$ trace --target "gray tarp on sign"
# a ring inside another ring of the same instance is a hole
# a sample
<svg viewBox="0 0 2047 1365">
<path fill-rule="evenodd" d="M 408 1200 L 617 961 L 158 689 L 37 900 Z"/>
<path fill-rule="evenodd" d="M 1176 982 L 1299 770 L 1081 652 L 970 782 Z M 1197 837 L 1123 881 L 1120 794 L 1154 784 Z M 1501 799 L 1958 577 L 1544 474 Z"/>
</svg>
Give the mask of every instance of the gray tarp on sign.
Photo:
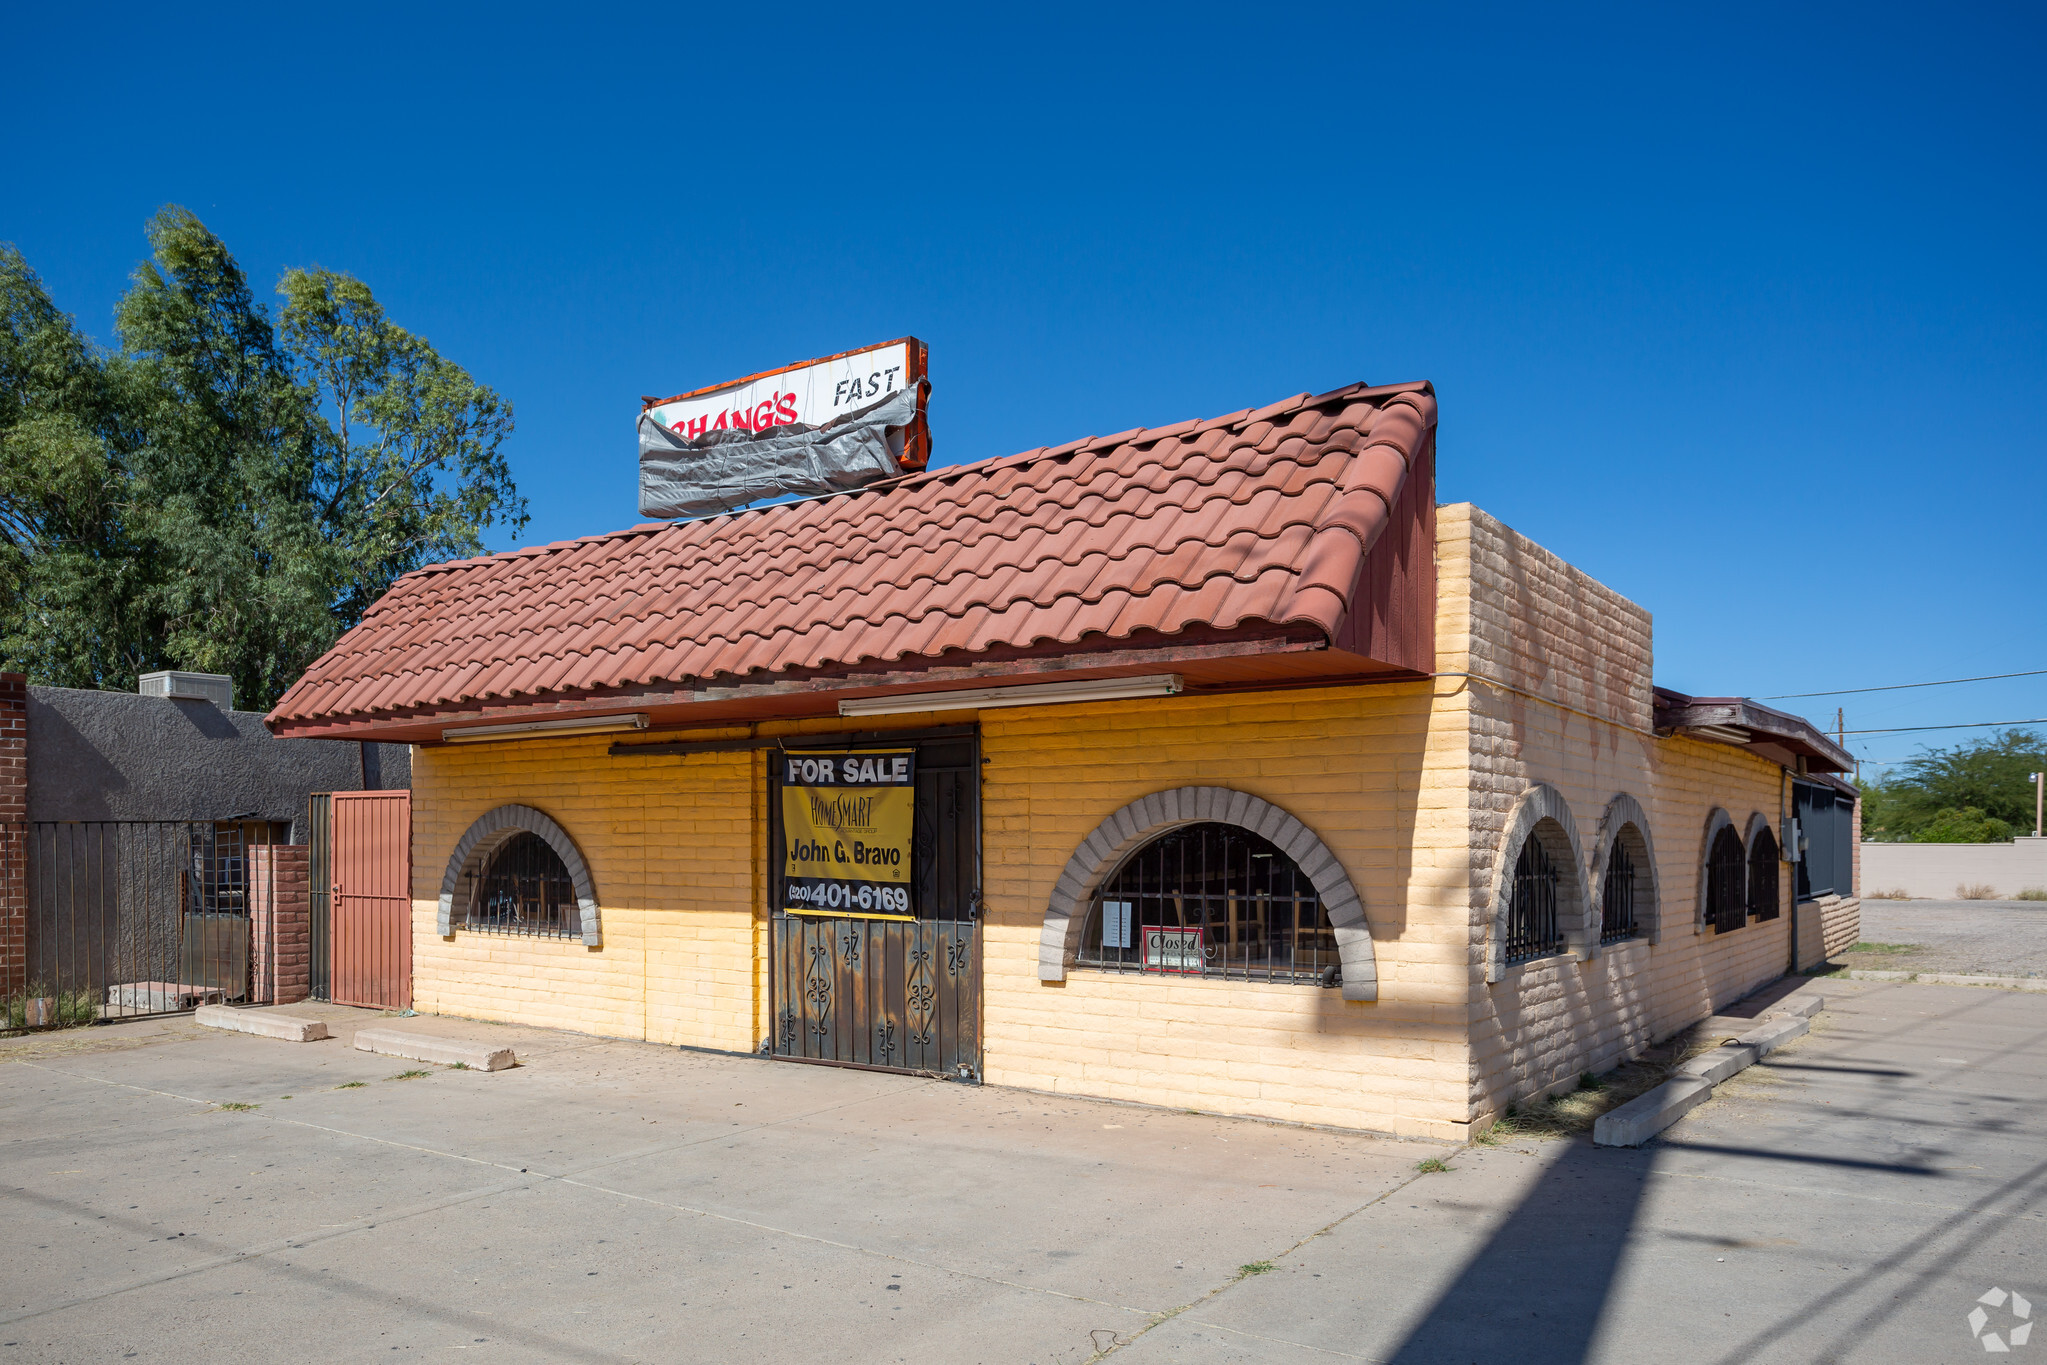
<svg viewBox="0 0 2047 1365">
<path fill-rule="evenodd" d="M 640 512 L 645 516 L 677 518 L 729 511 L 760 499 L 786 494 L 811 495 L 852 489 L 902 472 L 897 457 L 902 447 L 901 429 L 913 423 L 917 410 L 917 386 L 913 385 L 817 428 L 795 423 L 761 432 L 715 431 L 690 440 L 663 427 L 646 412 L 639 417 L 640 473 Z"/>
</svg>

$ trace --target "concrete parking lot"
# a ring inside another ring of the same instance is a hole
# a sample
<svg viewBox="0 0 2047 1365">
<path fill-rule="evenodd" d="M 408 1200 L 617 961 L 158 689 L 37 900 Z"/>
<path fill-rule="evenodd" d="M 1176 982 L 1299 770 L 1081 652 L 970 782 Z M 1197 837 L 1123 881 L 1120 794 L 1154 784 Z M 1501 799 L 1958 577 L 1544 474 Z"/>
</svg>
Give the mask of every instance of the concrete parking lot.
<svg viewBox="0 0 2047 1365">
<path fill-rule="evenodd" d="M 2018 977 L 2047 977 L 2047 901 L 1864 900 L 1861 907 L 1861 938 L 1865 943 L 1883 945 L 1882 951 L 1845 953 L 1842 960 L 1853 968 Z"/>
<path fill-rule="evenodd" d="M 154 1021 L 0 1042 L 0 1187 L 8 1239 L 0 1267 L 0 1362 L 156 1359 L 387 1360 L 422 1356 L 517 1361 L 859 1361 L 1118 1362 L 1960 1360 L 1985 1354 L 1968 1314 L 1993 1287 L 2047 1307 L 2046 997 L 1987 989 L 1829 980 L 1815 1031 L 1741 1076 L 1648 1149 L 1614 1152 L 1570 1138 L 1462 1149 L 436 1019 L 405 1025 L 510 1040 L 523 1064 L 496 1074 L 442 1070 L 356 1052 L 342 1040 L 296 1045 Z M 2009 1297 L 1985 1311 L 1982 1333 L 2023 1326 Z M 328 1007 L 300 1007 L 352 1027 L 392 1020 Z"/>
</svg>

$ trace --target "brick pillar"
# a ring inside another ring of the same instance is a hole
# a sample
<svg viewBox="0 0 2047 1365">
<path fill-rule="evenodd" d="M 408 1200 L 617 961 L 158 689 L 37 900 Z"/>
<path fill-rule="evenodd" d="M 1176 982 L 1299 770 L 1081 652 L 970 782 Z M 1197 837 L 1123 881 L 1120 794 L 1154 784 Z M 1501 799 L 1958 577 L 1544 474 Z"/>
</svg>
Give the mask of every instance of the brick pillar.
<svg viewBox="0 0 2047 1365">
<path fill-rule="evenodd" d="M 26 874 L 27 794 L 27 689 L 25 675 L 0 672 L 0 997 L 11 997 L 26 989 L 27 982 L 27 878 Z"/>
<path fill-rule="evenodd" d="M 247 853 L 253 944 L 254 997 L 257 1001 L 282 1004 L 304 1000 L 310 992 L 310 903 L 309 848 L 304 845 L 251 845 Z"/>
</svg>

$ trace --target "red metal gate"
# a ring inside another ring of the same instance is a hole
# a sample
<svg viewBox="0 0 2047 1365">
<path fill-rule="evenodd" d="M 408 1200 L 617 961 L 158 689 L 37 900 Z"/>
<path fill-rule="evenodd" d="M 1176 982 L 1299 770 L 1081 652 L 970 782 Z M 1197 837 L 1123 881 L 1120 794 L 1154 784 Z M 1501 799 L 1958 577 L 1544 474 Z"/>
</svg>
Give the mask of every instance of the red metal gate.
<svg viewBox="0 0 2047 1365">
<path fill-rule="evenodd" d="M 335 792 L 332 796 L 332 955 L 331 998 L 335 1003 L 409 1010 L 412 1000 L 410 845 L 410 791 Z"/>
</svg>

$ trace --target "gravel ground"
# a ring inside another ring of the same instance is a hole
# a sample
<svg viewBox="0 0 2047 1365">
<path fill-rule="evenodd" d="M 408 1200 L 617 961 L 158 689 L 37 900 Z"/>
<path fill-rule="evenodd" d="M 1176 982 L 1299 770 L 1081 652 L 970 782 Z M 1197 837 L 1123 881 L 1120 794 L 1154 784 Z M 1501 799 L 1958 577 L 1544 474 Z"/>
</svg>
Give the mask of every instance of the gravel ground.
<svg viewBox="0 0 2047 1365">
<path fill-rule="evenodd" d="M 1899 953 L 1847 953 L 1841 957 L 1851 968 L 2032 977 L 2047 976 L 2047 902 L 1926 900 L 1894 901 L 1864 899 L 1861 909 L 1861 937 L 1864 942 L 1913 945 L 1912 951 Z"/>
</svg>

